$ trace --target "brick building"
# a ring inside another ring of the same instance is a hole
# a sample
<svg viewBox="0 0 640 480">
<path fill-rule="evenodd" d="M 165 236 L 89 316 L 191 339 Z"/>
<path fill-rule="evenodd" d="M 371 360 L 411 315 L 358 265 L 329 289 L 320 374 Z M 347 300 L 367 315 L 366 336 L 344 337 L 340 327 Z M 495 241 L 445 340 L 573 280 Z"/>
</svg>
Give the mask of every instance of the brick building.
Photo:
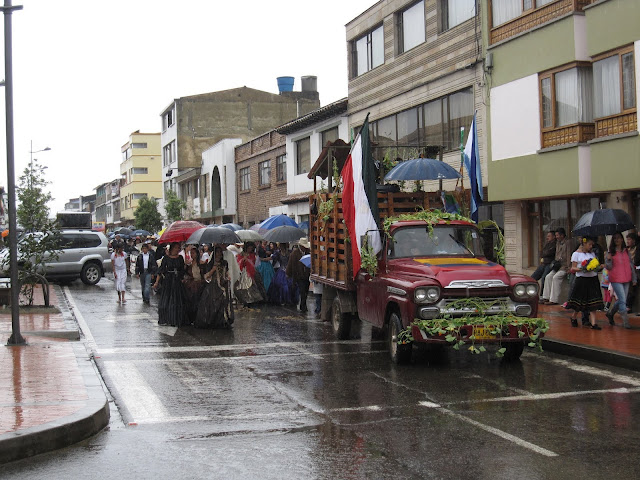
<svg viewBox="0 0 640 480">
<path fill-rule="evenodd" d="M 286 137 L 272 130 L 236 147 L 235 154 L 237 201 L 237 223 L 247 228 L 269 217 L 269 207 L 281 205 L 280 201 L 287 195 Z"/>
</svg>

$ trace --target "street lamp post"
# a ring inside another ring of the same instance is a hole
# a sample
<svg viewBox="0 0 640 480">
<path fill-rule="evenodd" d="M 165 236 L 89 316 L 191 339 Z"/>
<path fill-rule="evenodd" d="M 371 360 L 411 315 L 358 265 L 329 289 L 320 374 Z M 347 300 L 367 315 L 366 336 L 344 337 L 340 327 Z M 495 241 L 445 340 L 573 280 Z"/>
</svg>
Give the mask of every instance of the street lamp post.
<svg viewBox="0 0 640 480">
<path fill-rule="evenodd" d="M 25 345 L 27 341 L 21 336 L 19 318 L 19 286 L 17 252 L 17 227 L 15 181 L 14 150 L 13 105 L 12 51 L 12 27 L 11 20 L 13 11 L 22 9 L 22 6 L 12 6 L 11 0 L 4 0 L 4 6 L 0 7 L 4 15 L 4 43 L 5 65 L 5 80 L 6 126 L 7 169 L 8 183 L 9 225 L 11 297 L 12 334 L 8 340 L 8 345 Z"/>
<path fill-rule="evenodd" d="M 43 149 L 33 151 L 33 142 L 31 139 L 30 144 L 30 167 L 29 173 L 30 171 L 29 183 L 30 187 L 32 186 L 33 172 L 33 154 L 46 151 L 50 151 L 52 149 L 48 146 Z"/>
</svg>

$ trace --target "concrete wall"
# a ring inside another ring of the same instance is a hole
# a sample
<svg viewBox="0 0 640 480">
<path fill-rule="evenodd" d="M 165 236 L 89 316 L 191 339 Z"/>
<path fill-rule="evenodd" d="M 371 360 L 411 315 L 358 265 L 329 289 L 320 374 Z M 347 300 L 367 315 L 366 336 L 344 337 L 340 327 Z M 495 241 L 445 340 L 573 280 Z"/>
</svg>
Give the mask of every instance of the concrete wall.
<svg viewBox="0 0 640 480">
<path fill-rule="evenodd" d="M 635 42 L 640 38 L 640 2 L 636 0 L 607 0 L 593 3 L 584 9 L 588 32 L 588 54 L 592 56 Z M 638 62 L 638 57 L 636 53 L 636 66 Z M 636 75 L 636 85 L 639 79 Z"/>
<path fill-rule="evenodd" d="M 209 183 L 208 190 L 209 194 L 206 198 L 202 197 L 202 210 L 206 212 L 212 210 L 211 198 L 214 193 L 213 188 L 213 172 L 217 166 L 220 177 L 220 188 L 221 206 L 222 212 L 211 212 L 215 215 L 236 215 L 237 209 L 236 196 L 237 198 L 236 182 L 235 159 L 235 147 L 242 143 L 241 139 L 237 138 L 221 140 L 210 148 L 204 151 L 202 155 L 202 166 L 201 175 L 209 175 L 208 179 Z"/>
</svg>

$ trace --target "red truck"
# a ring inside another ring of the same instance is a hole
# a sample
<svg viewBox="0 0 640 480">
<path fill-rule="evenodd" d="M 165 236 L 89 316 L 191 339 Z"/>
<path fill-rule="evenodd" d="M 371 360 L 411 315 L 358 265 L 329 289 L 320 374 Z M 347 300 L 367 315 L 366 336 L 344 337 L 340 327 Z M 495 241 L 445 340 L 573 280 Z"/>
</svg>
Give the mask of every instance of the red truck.
<svg viewBox="0 0 640 480">
<path fill-rule="evenodd" d="M 354 276 L 351 265 L 351 250 L 342 216 L 341 193 L 317 194 L 311 197 L 310 235 L 311 239 L 311 280 L 323 284 L 322 317 L 331 321 L 337 337 L 342 340 L 350 337 L 351 323 L 356 317 L 371 324 L 375 331 L 386 331 L 391 359 L 398 364 L 411 360 L 412 343 L 461 346 L 466 344 L 473 351 L 484 350 L 484 344 L 500 344 L 500 353 L 507 359 L 519 359 L 525 345 L 543 334 L 524 319 L 537 316 L 538 283 L 528 276 L 511 274 L 501 265 L 491 261 L 484 256 L 480 232 L 474 223 L 461 220 L 440 220 L 433 222 L 411 219 L 388 222 L 386 231 L 382 232 L 383 249 L 377 256 L 377 269 L 373 274 L 362 269 Z M 390 218 L 429 207 L 426 193 L 378 193 L 378 200 L 381 219 Z M 491 323 L 492 314 L 508 319 L 499 325 Z M 483 315 L 483 322 L 475 322 L 474 317 Z"/>
</svg>

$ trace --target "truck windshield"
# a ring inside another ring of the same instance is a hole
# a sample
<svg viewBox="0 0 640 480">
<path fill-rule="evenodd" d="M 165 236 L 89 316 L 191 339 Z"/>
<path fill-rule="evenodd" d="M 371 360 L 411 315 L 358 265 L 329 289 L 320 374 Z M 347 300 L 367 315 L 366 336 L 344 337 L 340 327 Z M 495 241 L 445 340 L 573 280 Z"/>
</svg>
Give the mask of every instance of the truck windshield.
<svg viewBox="0 0 640 480">
<path fill-rule="evenodd" d="M 434 227 L 432 235 L 430 235 L 426 227 L 419 226 L 402 228 L 394 232 L 390 256 L 394 258 L 425 256 L 483 256 L 479 233 L 475 227 L 462 225 L 439 225 Z"/>
</svg>

